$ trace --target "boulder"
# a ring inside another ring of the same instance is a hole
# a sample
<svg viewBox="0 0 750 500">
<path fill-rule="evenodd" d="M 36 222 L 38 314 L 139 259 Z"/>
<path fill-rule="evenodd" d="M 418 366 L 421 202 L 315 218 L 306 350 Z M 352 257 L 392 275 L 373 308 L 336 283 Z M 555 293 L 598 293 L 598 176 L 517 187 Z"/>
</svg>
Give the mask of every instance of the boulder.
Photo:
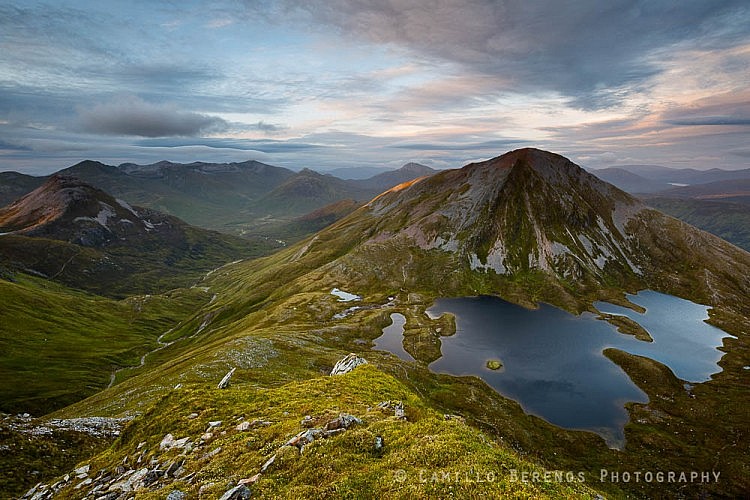
<svg viewBox="0 0 750 500">
<path fill-rule="evenodd" d="M 225 493 L 221 496 L 219 500 L 245 500 L 251 497 L 251 490 L 244 485 L 238 485 Z"/>
<path fill-rule="evenodd" d="M 230 380 L 236 369 L 237 368 L 232 368 L 222 379 L 219 383 L 217 387 L 219 389 L 224 389 L 228 387 L 229 385 Z"/>
<path fill-rule="evenodd" d="M 326 423 L 323 430 L 329 431 L 339 429 L 347 429 L 351 426 L 355 424 L 361 424 L 362 420 L 354 416 L 349 414 L 343 413 L 338 417 Z"/>
<path fill-rule="evenodd" d="M 350 353 L 335 364 L 330 374 L 331 376 L 336 375 L 341 375 L 347 373 L 351 371 L 358 366 L 364 364 L 369 363 L 363 358 L 358 357 L 355 353 Z"/>
</svg>

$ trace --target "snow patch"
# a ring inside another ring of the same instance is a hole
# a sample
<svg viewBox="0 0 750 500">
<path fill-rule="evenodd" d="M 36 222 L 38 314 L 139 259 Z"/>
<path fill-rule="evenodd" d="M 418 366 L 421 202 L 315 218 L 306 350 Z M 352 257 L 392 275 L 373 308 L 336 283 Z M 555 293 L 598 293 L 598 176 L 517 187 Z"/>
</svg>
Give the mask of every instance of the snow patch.
<svg viewBox="0 0 750 500">
<path fill-rule="evenodd" d="M 445 239 L 441 236 L 437 236 L 425 249 L 439 249 L 443 251 L 452 252 L 456 252 L 458 249 L 458 240 L 452 238 L 448 240 Z"/>
<path fill-rule="evenodd" d="M 591 241 L 584 235 L 579 233 L 578 238 L 579 242 L 584 246 L 586 252 L 589 256 L 593 256 L 593 245 Z"/>
<path fill-rule="evenodd" d="M 469 254 L 469 262 L 472 270 L 492 270 L 499 274 L 504 274 L 508 271 L 504 264 L 505 254 L 504 246 L 500 245 L 500 246 L 491 250 L 487 257 L 487 262 L 482 264 L 477 254 L 473 253 Z"/>
<path fill-rule="evenodd" d="M 339 302 L 343 302 L 356 301 L 361 300 L 361 296 L 349 293 L 341 290 L 337 288 L 333 288 L 330 293 L 330 294 L 335 296 L 339 298 Z"/>
</svg>

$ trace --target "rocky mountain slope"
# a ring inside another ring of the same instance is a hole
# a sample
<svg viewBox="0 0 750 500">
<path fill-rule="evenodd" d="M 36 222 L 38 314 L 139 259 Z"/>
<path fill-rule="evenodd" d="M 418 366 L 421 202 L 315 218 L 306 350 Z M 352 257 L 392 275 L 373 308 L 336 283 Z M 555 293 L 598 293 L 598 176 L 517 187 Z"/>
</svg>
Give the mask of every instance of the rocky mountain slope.
<svg viewBox="0 0 750 500">
<path fill-rule="evenodd" d="M 603 182 L 559 155 L 529 149 L 516 151 L 488 161 L 467 166 L 393 188 L 347 218 L 320 233 L 306 251 L 310 253 L 335 241 L 346 241 L 347 250 L 336 267 L 345 267 L 366 282 L 380 281 L 393 286 L 405 283 L 442 293 L 475 292 L 505 293 L 527 303 L 542 300 L 576 310 L 585 309 L 585 296 L 609 288 L 630 289 L 654 287 L 699 297 L 705 303 L 720 304 L 720 289 L 738 299 L 750 288 L 746 275 L 749 254 L 719 239 L 651 209 L 635 198 Z M 423 269 L 428 262 L 440 263 L 440 274 Z M 702 269 L 690 268 L 699 261 Z"/>
</svg>

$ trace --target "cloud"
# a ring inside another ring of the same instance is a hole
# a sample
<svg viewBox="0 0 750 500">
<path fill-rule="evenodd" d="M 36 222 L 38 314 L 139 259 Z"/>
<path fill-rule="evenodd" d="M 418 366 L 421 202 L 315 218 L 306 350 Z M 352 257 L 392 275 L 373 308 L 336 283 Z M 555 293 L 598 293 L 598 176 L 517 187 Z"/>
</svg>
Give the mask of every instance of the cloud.
<svg viewBox="0 0 750 500">
<path fill-rule="evenodd" d="M 695 116 L 697 117 L 670 119 L 665 122 L 673 125 L 690 126 L 717 125 L 735 125 L 746 126 L 750 125 L 750 117 L 717 116 Z"/>
<path fill-rule="evenodd" d="M 641 89 L 648 79 L 662 71 L 658 58 L 648 57 L 683 43 L 715 49 L 746 39 L 750 30 L 750 11 L 745 0 L 729 0 L 706 2 L 633 2 L 629 0 L 530 1 L 526 0 L 445 0 L 438 2 L 423 0 L 394 0 L 387 2 L 376 0 L 285 0 L 281 10 L 328 29 L 333 26 L 338 32 L 374 43 L 405 48 L 428 57 L 459 64 L 477 74 L 497 76 L 499 87 L 509 90 L 532 92 L 553 91 L 569 97 L 580 107 L 593 108 L 608 106 Z"/>
<path fill-rule="evenodd" d="M 87 109 L 79 107 L 78 111 L 81 127 L 84 131 L 97 134 L 112 135 L 150 137 L 195 136 L 203 133 L 218 132 L 227 130 L 229 124 L 221 118 L 197 113 L 179 110 L 175 105 L 166 103 L 150 103 L 136 96 L 121 96 L 107 103 L 99 104 Z"/>
<path fill-rule="evenodd" d="M 663 114 L 662 119 L 663 123 L 671 125 L 682 126 L 750 126 L 750 90 L 715 95 L 692 102 L 687 106 L 677 107 L 669 110 Z"/>
<path fill-rule="evenodd" d="M 516 147 L 531 141 L 516 139 L 501 139 L 499 140 L 486 141 L 477 143 L 455 143 L 451 144 L 443 143 L 416 143 L 396 144 L 389 146 L 393 148 L 422 151 L 475 151 L 477 150 L 498 152 L 499 154 L 509 148 Z"/>
<path fill-rule="evenodd" d="M 255 124 L 255 128 L 263 132 L 268 133 L 272 133 L 280 131 L 285 129 L 285 127 L 278 125 L 267 123 L 261 120 Z"/>
<path fill-rule="evenodd" d="M 150 148 L 169 148 L 195 146 L 202 146 L 217 149 L 233 149 L 245 151 L 257 151 L 265 153 L 292 152 L 306 151 L 320 148 L 320 145 L 305 142 L 289 141 L 213 138 L 203 138 L 185 139 L 178 138 L 174 139 L 144 139 L 136 142 L 135 146 Z"/>
</svg>

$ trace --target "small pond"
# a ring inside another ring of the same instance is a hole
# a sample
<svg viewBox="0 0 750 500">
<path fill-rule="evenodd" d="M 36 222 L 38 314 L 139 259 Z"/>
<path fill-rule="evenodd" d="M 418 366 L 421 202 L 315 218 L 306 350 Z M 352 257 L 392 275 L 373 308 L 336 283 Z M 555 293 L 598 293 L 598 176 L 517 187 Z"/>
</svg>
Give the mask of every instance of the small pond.
<svg viewBox="0 0 750 500">
<path fill-rule="evenodd" d="M 401 313 L 392 313 L 390 316 L 392 324 L 382 329 L 383 334 L 374 341 L 374 349 L 386 351 L 390 352 L 405 361 L 415 361 L 413 357 L 403 348 L 403 335 L 406 319 Z"/>
</svg>

